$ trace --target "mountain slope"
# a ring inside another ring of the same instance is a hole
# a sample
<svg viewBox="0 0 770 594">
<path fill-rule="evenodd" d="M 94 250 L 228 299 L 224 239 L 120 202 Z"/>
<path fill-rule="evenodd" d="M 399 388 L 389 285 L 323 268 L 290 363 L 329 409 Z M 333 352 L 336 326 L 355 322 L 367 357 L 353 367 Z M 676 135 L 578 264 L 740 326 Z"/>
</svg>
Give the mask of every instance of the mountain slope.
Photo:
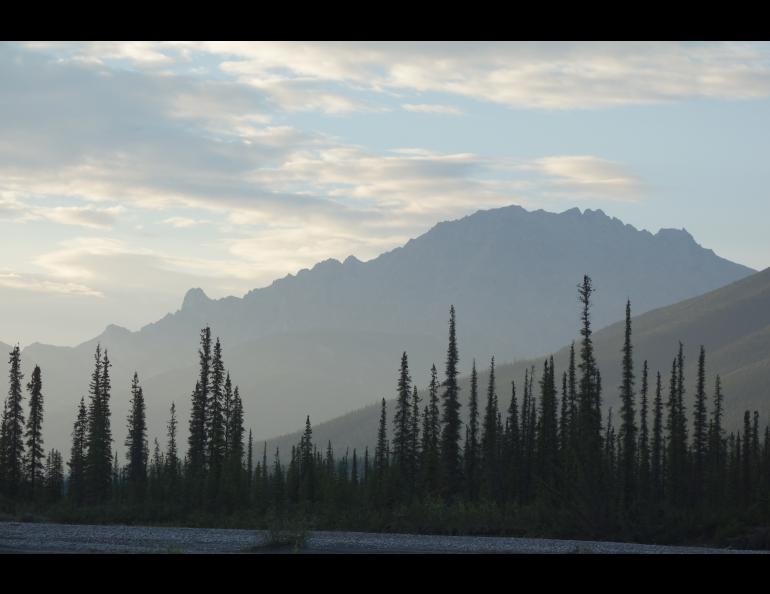
<svg viewBox="0 0 770 594">
<path fill-rule="evenodd" d="M 190 392 L 194 388 L 199 329 L 207 323 L 223 341 L 225 362 L 243 395 L 247 423 L 259 438 L 290 430 L 308 413 L 316 422 L 328 419 L 392 393 L 391 381 L 401 350 L 408 349 L 415 379 L 424 385 L 430 365 L 442 353 L 449 305 L 454 304 L 458 312 L 458 333 L 465 352 L 485 361 L 494 353 L 502 361 L 534 356 L 558 348 L 574 334 L 574 288 L 583 273 L 591 274 L 599 288 L 593 312 L 596 328 L 618 320 L 624 312 L 617 306 L 630 296 L 638 313 L 706 292 L 752 273 L 750 269 L 723 259 L 698 245 L 686 231 L 662 230 L 653 235 L 597 211 L 573 209 L 560 214 L 509 207 L 476 213 L 455 221 L 440 223 L 423 235 L 366 263 L 350 257 L 343 262 L 328 260 L 240 297 L 211 300 L 200 289 L 189 290 L 180 309 L 135 332 L 111 325 L 97 338 L 72 348 L 32 344 L 21 354 L 26 371 L 36 362 L 42 366 L 48 417 L 67 420 L 46 424 L 47 445 L 67 449 L 76 403 L 86 392 L 96 342 L 109 349 L 113 366 L 115 446 L 121 450 L 131 375 L 136 368 L 144 385 L 151 437 L 163 437 L 168 408 L 174 399 L 180 420 L 180 441 L 186 439 Z"/>
<path fill-rule="evenodd" d="M 680 340 L 685 346 L 686 409 L 690 423 L 699 348 L 704 345 L 706 352 L 708 411 L 712 408 L 714 380 L 717 373 L 721 374 L 725 399 L 725 423 L 728 428 L 739 430 L 745 409 L 758 410 L 765 420 L 770 413 L 770 268 L 712 292 L 634 317 L 632 323 L 637 392 L 641 384 L 642 363 L 645 359 L 649 362 L 651 394 L 654 390 L 655 372 L 661 371 L 665 399 L 671 365 Z M 375 404 L 313 427 L 316 443 L 324 444 L 329 440 L 339 448 L 373 448 L 379 416 L 379 405 Z M 604 405 L 618 412 L 620 404 L 618 394 L 625 323 L 619 322 L 594 333 L 597 360 L 602 373 Z M 534 364 L 538 376 L 544 361 L 539 358 L 496 367 L 498 395 L 501 407 L 505 410 L 510 402 L 510 387 L 512 379 L 521 386 L 525 369 Z M 269 440 L 271 451 L 278 445 L 285 452 L 299 439 L 299 432 Z M 570 348 L 566 347 L 553 355 L 558 374 L 567 369 Z M 469 390 L 468 377 L 461 379 L 461 399 L 466 406 Z M 485 394 L 489 372 L 485 369 L 479 373 L 480 393 Z M 576 302 L 573 308 L 574 328 L 578 327 L 578 307 Z M 388 400 L 388 419 L 392 420 L 394 401 Z M 392 373 L 391 395 L 395 393 L 396 374 Z M 467 359 L 460 339 L 460 357 Z M 624 309 L 624 303 L 618 303 L 618 313 Z M 423 384 L 419 386 L 421 395 L 425 393 Z"/>
</svg>

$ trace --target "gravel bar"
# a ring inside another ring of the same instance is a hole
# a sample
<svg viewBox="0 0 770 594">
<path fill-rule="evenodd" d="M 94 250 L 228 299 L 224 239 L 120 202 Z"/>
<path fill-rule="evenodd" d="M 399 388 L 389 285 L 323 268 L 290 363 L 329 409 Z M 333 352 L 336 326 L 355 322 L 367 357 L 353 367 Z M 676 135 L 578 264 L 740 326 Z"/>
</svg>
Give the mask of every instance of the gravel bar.
<svg viewBox="0 0 770 594">
<path fill-rule="evenodd" d="M 195 554 L 292 552 L 291 549 L 275 549 L 268 546 L 267 532 L 263 531 L 228 529 L 150 527 L 0 522 L 0 553 L 190 553 Z M 499 553 L 530 554 L 588 553 L 599 554 L 694 554 L 767 553 L 767 551 L 755 551 L 610 542 L 501 537 L 420 535 L 320 531 L 309 533 L 302 553 Z"/>
</svg>

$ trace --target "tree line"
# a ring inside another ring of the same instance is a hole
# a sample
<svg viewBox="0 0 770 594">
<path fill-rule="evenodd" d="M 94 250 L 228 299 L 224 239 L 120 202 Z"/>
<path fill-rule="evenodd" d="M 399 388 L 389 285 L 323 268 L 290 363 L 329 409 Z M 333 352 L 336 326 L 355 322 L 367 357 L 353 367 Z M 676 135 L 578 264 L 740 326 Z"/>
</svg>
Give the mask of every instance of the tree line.
<svg viewBox="0 0 770 594">
<path fill-rule="evenodd" d="M 225 367 L 222 344 L 206 326 L 200 333 L 198 375 L 192 392 L 186 455 L 179 453 L 175 404 L 170 407 L 165 443 L 148 443 L 144 394 L 137 373 L 133 374 L 123 464 L 113 450 L 110 407 L 111 385 L 109 355 L 97 345 L 87 398 L 77 406 L 67 474 L 59 451 L 42 448 L 43 396 L 40 367 L 35 367 L 27 387 L 29 405 L 26 420 L 23 409 L 24 392 L 18 345 L 10 354 L 9 390 L 0 424 L 0 493 L 4 509 L 29 503 L 65 518 L 78 518 L 89 511 L 108 520 L 226 523 L 230 525 L 262 525 L 274 518 L 300 518 L 316 527 L 379 530 L 451 531 L 679 541 L 699 535 L 711 540 L 728 526 L 766 524 L 770 518 L 770 426 L 760 427 L 759 412 L 745 411 L 742 430 L 727 434 L 723 426 L 724 400 L 719 376 L 707 379 L 705 348 L 700 348 L 693 398 L 686 398 L 685 359 L 681 342 L 672 352 L 671 370 L 654 370 L 634 359 L 630 301 L 626 305 L 620 386 L 605 388 L 594 354 L 590 309 L 594 286 L 587 275 L 578 286 L 580 339 L 571 345 L 568 368 L 557 371 L 552 356 L 526 371 L 519 384 L 497 386 L 494 356 L 490 361 L 487 387 L 479 386 L 475 359 L 472 364 L 467 422 L 461 421 L 458 376 L 459 355 L 454 307 L 450 307 L 448 344 L 442 380 L 433 364 L 427 389 L 421 394 L 412 380 L 407 353 L 402 353 L 390 426 L 386 399 L 382 400 L 374 450 L 335 452 L 332 443 L 317 447 L 309 418 L 284 467 L 279 450 L 255 452 L 251 430 L 246 436 L 242 400 Z M 620 410 L 603 415 L 603 393 L 615 388 L 620 397 Z"/>
</svg>

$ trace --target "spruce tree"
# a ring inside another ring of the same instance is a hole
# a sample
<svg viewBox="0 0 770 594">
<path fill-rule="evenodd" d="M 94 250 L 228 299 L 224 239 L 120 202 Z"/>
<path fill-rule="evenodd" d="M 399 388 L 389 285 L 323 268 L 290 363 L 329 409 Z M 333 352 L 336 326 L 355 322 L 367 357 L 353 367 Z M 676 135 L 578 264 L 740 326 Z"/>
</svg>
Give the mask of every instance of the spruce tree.
<svg viewBox="0 0 770 594">
<path fill-rule="evenodd" d="M 479 444 L 478 381 L 478 376 L 474 359 L 472 365 L 469 408 L 469 419 L 466 434 L 466 438 L 464 456 L 465 475 L 466 481 L 466 492 L 469 499 L 473 501 L 477 498 L 478 484 Z M 490 381 L 493 381 L 494 369 L 494 358 L 492 358 L 490 373 Z"/>
<path fill-rule="evenodd" d="M 643 365 L 641 395 L 640 424 L 639 451 L 639 493 L 642 500 L 648 501 L 650 497 L 651 478 L 650 457 L 650 449 L 648 423 L 648 363 L 646 359 Z"/>
<path fill-rule="evenodd" d="M 455 310 L 453 304 L 450 308 L 449 337 L 445 375 L 444 385 L 441 444 L 442 476 L 443 493 L 446 499 L 451 501 L 457 498 L 462 489 L 462 472 L 459 443 L 461 423 L 459 414 L 460 406 L 458 394 L 459 390 L 457 379 L 459 358 L 456 337 Z"/>
<path fill-rule="evenodd" d="M 223 458 L 227 460 L 230 453 L 232 437 L 231 436 L 233 422 L 231 418 L 233 414 L 234 400 L 233 390 L 229 372 L 228 370 L 224 383 L 224 388 L 222 404 L 222 412 L 224 433 L 223 438 Z"/>
<path fill-rule="evenodd" d="M 125 441 L 127 465 L 127 484 L 130 501 L 138 503 L 143 502 L 145 496 L 147 480 L 148 445 L 146 433 L 146 410 L 142 387 L 139 383 L 138 373 L 136 371 L 132 377 L 130 406 L 128 417 L 127 436 Z"/>
<path fill-rule="evenodd" d="M 46 498 L 49 503 L 54 504 L 61 500 L 64 482 L 64 475 L 62 457 L 60 451 L 53 449 L 49 451 L 46 459 L 43 485 L 46 493 Z"/>
<path fill-rule="evenodd" d="M 172 484 L 175 483 L 180 473 L 180 466 L 177 443 L 177 423 L 175 407 L 175 403 L 172 401 L 169 420 L 167 424 L 167 445 L 165 458 L 167 473 Z"/>
<path fill-rule="evenodd" d="M 191 398 L 191 413 L 189 426 L 188 449 L 190 472 L 195 481 L 200 481 L 205 470 L 207 443 L 207 429 L 206 425 L 207 413 L 207 406 L 210 388 L 211 348 L 211 329 L 207 326 L 200 331 L 199 368 L 199 377 Z"/>
<path fill-rule="evenodd" d="M 40 367 L 36 365 L 33 371 L 31 381 L 26 385 L 30 395 L 29 406 L 29 414 L 26 429 L 26 477 L 29 487 L 31 499 L 35 499 L 40 485 L 42 484 L 45 470 L 43 462 L 44 454 L 42 433 L 43 411 L 43 401 L 41 372 Z"/>
<path fill-rule="evenodd" d="M 97 346 L 94 359 L 94 368 L 89 386 L 88 420 L 86 442 L 87 446 L 85 470 L 86 482 L 86 497 L 90 503 L 102 503 L 108 499 L 112 484 L 112 471 L 113 459 L 109 401 L 110 395 L 109 359 L 106 350 L 102 359 L 100 345 Z"/>
<path fill-rule="evenodd" d="M 709 452 L 709 480 L 710 502 L 715 508 L 721 504 L 724 492 L 724 486 L 723 475 L 727 459 L 725 454 L 724 437 L 724 430 L 722 426 L 723 408 L 723 396 L 721 386 L 721 378 L 718 374 L 715 381 L 714 400 L 714 406 L 710 425 L 711 429 Z"/>
<path fill-rule="evenodd" d="M 664 489 L 663 466 L 663 450 L 664 446 L 663 435 L 663 427 L 662 412 L 663 408 L 662 397 L 662 382 L 660 372 L 657 372 L 656 386 L 656 390 L 653 408 L 653 431 L 652 444 L 651 467 L 651 479 L 653 496 L 656 502 L 663 497 Z"/>
<path fill-rule="evenodd" d="M 222 348 L 219 338 L 217 338 L 213 349 L 211 364 L 211 377 L 209 397 L 206 404 L 207 421 L 206 430 L 208 448 L 207 455 L 208 469 L 211 474 L 211 488 L 216 490 L 221 476 L 221 472 L 224 461 L 225 451 L 224 395 L 225 370 L 222 355 Z"/>
<path fill-rule="evenodd" d="M 693 480 L 692 484 L 694 501 L 700 506 L 702 500 L 705 466 L 708 447 L 706 400 L 705 387 L 705 349 L 701 344 L 698 363 L 697 381 L 693 414 L 694 419 L 693 438 Z"/>
<path fill-rule="evenodd" d="M 636 439 L 637 427 L 635 421 L 634 390 L 634 378 L 631 333 L 631 309 L 629 300 L 626 305 L 625 330 L 624 344 L 622 350 L 622 382 L 620 387 L 621 409 L 621 422 L 620 435 L 622 446 L 622 459 L 619 463 L 619 467 L 621 479 L 621 488 L 620 492 L 623 508 L 628 510 L 633 502 L 636 492 Z"/>
<path fill-rule="evenodd" d="M 505 482 L 505 496 L 509 499 L 517 499 L 519 491 L 520 465 L 520 457 L 521 445 L 519 419 L 518 406 L 516 394 L 515 382 L 511 380 L 511 400 L 508 408 L 506 425 L 507 429 L 505 443 L 505 464 L 503 470 L 503 475 Z"/>
<path fill-rule="evenodd" d="M 68 464 L 70 468 L 69 488 L 68 495 L 71 501 L 77 506 L 84 504 L 86 493 L 86 470 L 87 436 L 88 416 L 84 398 L 81 398 L 75 423 L 74 423 L 72 435 L 72 447 Z"/>
<path fill-rule="evenodd" d="M 593 284 L 589 276 L 585 275 L 582 282 L 578 287 L 578 295 L 581 306 L 581 340 L 579 369 L 580 373 L 577 413 L 577 444 L 576 451 L 578 464 L 575 483 L 583 516 L 588 520 L 586 529 L 593 532 L 600 528 L 605 519 L 606 499 L 604 492 L 603 478 L 601 420 L 600 412 L 601 402 L 601 382 L 595 359 L 590 317 L 591 296 L 594 292 Z"/>
<path fill-rule="evenodd" d="M 397 398 L 394 416 L 393 441 L 392 448 L 394 469 L 399 480 L 405 483 L 398 488 L 405 487 L 409 477 L 409 470 L 411 442 L 411 421 L 410 417 L 412 407 L 410 402 L 411 390 L 411 378 L 409 374 L 407 353 L 403 351 L 397 385 Z"/>
<path fill-rule="evenodd" d="M 558 467 L 557 415 L 555 376 L 554 363 L 552 357 L 544 362 L 543 376 L 540 381 L 541 398 L 540 403 L 540 418 L 539 429 L 537 437 L 538 441 L 537 453 L 539 458 L 538 471 L 542 485 L 551 493 L 555 487 Z"/>
<path fill-rule="evenodd" d="M 386 407 L 386 401 L 384 397 L 381 402 L 381 411 L 377 435 L 377 439 L 374 457 L 374 495 L 376 504 L 381 504 L 385 498 L 385 487 L 386 475 L 388 468 L 388 451 L 387 430 Z"/>
<path fill-rule="evenodd" d="M 429 386 L 429 399 L 424 411 L 422 457 L 422 482 L 424 493 L 429 496 L 438 495 L 440 467 L 440 435 L 439 386 L 436 367 L 434 363 L 431 368 L 431 378 Z"/>
<path fill-rule="evenodd" d="M 22 406 L 23 395 L 22 388 L 23 375 L 21 371 L 20 349 L 17 344 L 10 353 L 9 364 L 9 390 L 3 417 L 3 457 L 5 492 L 12 500 L 18 495 L 25 475 L 24 452 L 24 418 Z"/>
<path fill-rule="evenodd" d="M 482 428 L 481 441 L 482 481 L 482 492 L 484 497 L 494 500 L 500 498 L 499 469 L 499 445 L 500 437 L 498 433 L 497 419 L 499 410 L 498 400 L 496 390 L 495 367 L 494 357 L 491 358 L 486 404 Z M 472 390 L 476 389 L 472 385 Z M 473 480 L 477 480 L 474 475 Z"/>
</svg>

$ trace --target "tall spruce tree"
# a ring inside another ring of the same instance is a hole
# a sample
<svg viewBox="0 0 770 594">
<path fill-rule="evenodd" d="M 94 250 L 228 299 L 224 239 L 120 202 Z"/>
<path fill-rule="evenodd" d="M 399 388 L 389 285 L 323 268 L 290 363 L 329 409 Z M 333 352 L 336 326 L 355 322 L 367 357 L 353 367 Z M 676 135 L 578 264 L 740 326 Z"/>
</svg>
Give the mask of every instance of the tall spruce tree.
<svg viewBox="0 0 770 594">
<path fill-rule="evenodd" d="M 479 478 L 478 476 L 479 454 L 479 424 L 478 401 L 478 376 L 474 359 L 472 365 L 472 370 L 470 384 L 469 418 L 467 427 L 464 457 L 464 469 L 466 481 L 466 493 L 469 499 L 473 501 L 477 498 Z M 490 378 L 492 378 L 494 373 L 494 358 L 492 358 L 490 373 Z"/>
<path fill-rule="evenodd" d="M 21 371 L 21 359 L 19 346 L 17 344 L 10 353 L 9 362 L 9 389 L 3 416 L 3 426 L 2 453 L 4 488 L 9 498 L 14 499 L 19 493 L 22 486 L 25 473 L 24 462 L 24 418 L 22 406 L 23 395 L 22 388 L 23 375 Z"/>
<path fill-rule="evenodd" d="M 664 447 L 663 427 L 662 412 L 663 408 L 662 397 L 662 381 L 660 372 L 657 372 L 656 383 L 656 390 L 653 408 L 653 430 L 651 460 L 651 478 L 653 497 L 655 501 L 659 501 L 663 497 L 664 489 L 663 461 Z"/>
<path fill-rule="evenodd" d="M 90 503 L 103 503 L 109 498 L 112 485 L 112 473 L 113 459 L 109 401 L 111 389 L 109 371 L 110 363 L 106 349 L 102 358 L 100 345 L 97 345 L 94 357 L 94 368 L 89 386 L 88 420 L 86 442 L 87 446 L 85 471 L 86 481 L 86 497 Z"/>
<path fill-rule="evenodd" d="M 26 465 L 25 472 L 31 498 L 34 500 L 43 481 L 45 468 L 43 462 L 44 456 L 42 432 L 43 412 L 43 401 L 41 371 L 40 367 L 36 365 L 33 371 L 31 380 L 27 385 L 29 396 L 29 412 L 26 429 Z"/>
<path fill-rule="evenodd" d="M 175 404 L 172 400 L 169 420 L 167 424 L 167 443 L 165 459 L 168 476 L 170 477 L 170 482 L 175 482 L 180 473 L 180 465 L 177 442 L 177 424 Z"/>
<path fill-rule="evenodd" d="M 541 398 L 540 403 L 540 417 L 537 453 L 539 458 L 538 471 L 540 477 L 541 485 L 546 488 L 546 493 L 550 496 L 556 486 L 557 474 L 559 469 L 558 458 L 557 404 L 556 397 L 555 375 L 553 356 L 544 362 L 543 376 L 540 381 Z"/>
<path fill-rule="evenodd" d="M 722 503 L 724 492 L 724 483 L 723 476 L 727 459 L 724 442 L 724 430 L 722 426 L 723 408 L 723 395 L 721 385 L 721 378 L 718 373 L 715 380 L 714 401 L 714 406 L 710 425 L 711 429 L 709 453 L 709 498 L 712 506 L 717 507 Z"/>
<path fill-rule="evenodd" d="M 693 479 L 692 483 L 693 497 L 696 505 L 700 505 L 703 497 L 703 488 L 705 468 L 708 445 L 708 435 L 705 384 L 705 349 L 701 344 L 698 362 L 697 381 L 693 414 L 694 423 L 692 452 L 693 460 Z"/>
<path fill-rule="evenodd" d="M 412 492 L 416 489 L 419 477 L 421 452 L 420 449 L 420 422 L 419 407 L 421 400 L 418 393 L 417 386 L 414 384 L 412 396 L 412 410 L 410 418 L 411 427 L 410 432 L 409 478 L 410 477 Z M 354 459 L 355 457 L 355 448 L 354 450 Z"/>
<path fill-rule="evenodd" d="M 481 443 L 482 477 L 482 492 L 484 497 L 494 500 L 500 497 L 499 455 L 500 437 L 498 431 L 497 419 L 499 411 L 499 407 L 496 389 L 495 366 L 494 357 L 491 358 L 485 412 L 482 426 Z"/>
<path fill-rule="evenodd" d="M 84 503 L 86 492 L 86 470 L 87 436 L 88 416 L 84 398 L 81 399 L 78 410 L 72 433 L 72 445 L 68 464 L 70 469 L 69 487 L 68 496 L 74 505 L 78 506 Z"/>
<path fill-rule="evenodd" d="M 637 426 L 635 420 L 634 390 L 633 351 L 631 339 L 632 332 L 631 323 L 631 308 L 629 299 L 626 305 L 624 343 L 622 350 L 622 382 L 620 387 L 621 409 L 621 423 L 620 434 L 622 454 L 622 458 L 619 462 L 621 482 L 620 494 L 623 508 L 628 511 L 634 500 L 636 493 L 636 462 L 637 458 L 636 445 Z"/>
<path fill-rule="evenodd" d="M 583 517 L 587 519 L 586 530 L 597 531 L 605 520 L 605 513 L 607 500 L 604 494 L 602 452 L 601 418 L 600 413 L 601 397 L 600 378 L 595 359 L 590 317 L 591 297 L 594 291 L 590 276 L 584 275 L 583 281 L 578 287 L 578 295 L 581 306 L 581 340 L 579 369 L 580 373 L 577 414 L 577 462 L 576 485 Z"/>
<path fill-rule="evenodd" d="M 511 400 L 507 412 L 507 419 L 506 423 L 507 429 L 505 441 L 505 458 L 503 468 L 504 491 L 503 496 L 512 500 L 518 499 L 518 495 L 520 472 L 520 432 L 518 406 L 515 383 L 512 379 L 511 384 Z"/>
<path fill-rule="evenodd" d="M 422 439 L 422 460 L 421 464 L 422 474 L 422 487 L 424 495 L 433 496 L 438 495 L 440 467 L 440 435 L 439 386 L 436 367 L 434 363 L 431 368 L 431 379 L 429 385 L 428 403 L 425 408 L 424 413 Z"/>
<path fill-rule="evenodd" d="M 190 423 L 189 424 L 188 451 L 190 473 L 196 481 L 200 481 L 205 470 L 207 446 L 207 405 L 209 396 L 211 377 L 211 329 L 207 326 L 200 331 L 199 366 L 199 377 L 192 395 Z"/>
<path fill-rule="evenodd" d="M 411 378 L 409 372 L 407 354 L 404 350 L 402 355 L 397 385 L 397 397 L 393 423 L 393 438 L 392 449 L 394 469 L 399 480 L 405 482 L 398 488 L 406 488 L 406 483 L 409 479 L 411 439 L 411 421 L 410 417 L 412 408 L 410 400 L 411 392 Z"/>
<path fill-rule="evenodd" d="M 443 493 L 446 499 L 455 500 L 461 493 L 463 482 L 459 440 L 461 435 L 459 388 L 457 380 L 459 359 L 456 335 L 455 310 L 453 304 L 450 308 L 449 333 L 449 341 L 444 382 L 442 428 L 441 441 L 442 479 Z"/>
<path fill-rule="evenodd" d="M 211 379 L 209 397 L 206 405 L 207 419 L 207 429 L 208 450 L 207 455 L 208 469 L 211 474 L 211 482 L 212 488 L 216 489 L 220 478 L 225 455 L 224 388 L 225 372 L 222 354 L 222 347 L 218 336 L 213 349 L 211 364 Z"/>
<path fill-rule="evenodd" d="M 136 371 L 133 376 L 130 390 L 131 396 L 127 427 L 127 436 L 125 441 L 127 465 L 127 484 L 130 501 L 139 503 L 144 501 L 146 491 L 147 479 L 148 446 L 146 420 L 146 408 L 142 388 L 139 383 L 138 373 Z"/>
<path fill-rule="evenodd" d="M 648 426 L 648 363 L 645 359 L 643 366 L 641 392 L 640 424 L 639 447 L 639 493 L 642 500 L 649 501 L 650 495 L 651 480 L 649 431 Z"/>
</svg>

